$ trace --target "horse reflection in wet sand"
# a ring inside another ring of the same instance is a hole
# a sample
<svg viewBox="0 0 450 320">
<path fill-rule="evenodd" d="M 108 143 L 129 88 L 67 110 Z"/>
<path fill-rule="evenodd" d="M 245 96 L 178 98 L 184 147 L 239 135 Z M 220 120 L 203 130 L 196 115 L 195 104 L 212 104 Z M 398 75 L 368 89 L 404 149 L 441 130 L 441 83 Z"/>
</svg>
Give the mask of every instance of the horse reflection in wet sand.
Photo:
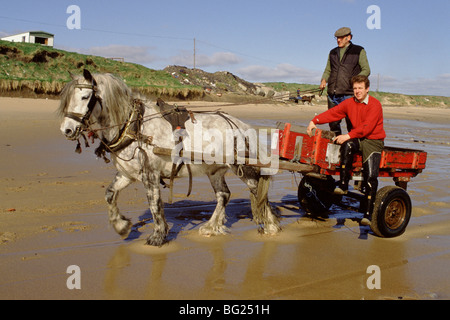
<svg viewBox="0 0 450 320">
<path fill-rule="evenodd" d="M 88 134 L 92 139 L 98 138 L 101 142 L 95 153 L 104 157 L 105 151 L 109 153 L 118 172 L 106 191 L 105 198 L 108 205 L 109 220 L 116 232 L 124 238 L 128 237 L 132 227 L 131 221 L 119 212 L 117 201 L 120 191 L 136 181 L 141 181 L 145 188 L 154 225 L 153 231 L 146 241 L 147 245 L 160 246 L 166 242 L 169 229 L 165 218 L 160 188 L 162 180 L 174 177 L 174 167 L 171 156 L 158 155 L 153 152 L 156 147 L 170 149 L 176 148 L 172 125 L 162 116 L 163 112 L 157 104 L 146 100 L 133 94 L 123 81 L 110 74 L 92 74 L 85 69 L 83 76 L 72 76 L 73 80 L 66 85 L 61 94 L 61 102 L 58 111 L 61 118 L 61 131 L 66 138 L 73 141 L 78 140 Z M 259 231 L 268 234 L 277 234 L 280 230 L 278 219 L 274 214 L 267 198 L 269 178 L 261 174 L 261 169 L 252 166 L 233 164 L 204 163 L 192 164 L 177 167 L 176 178 L 205 174 L 209 179 L 217 199 L 217 205 L 209 221 L 199 228 L 200 234 L 206 236 L 225 234 L 228 229 L 224 226 L 225 218 L 225 208 L 231 195 L 225 180 L 225 174 L 230 168 L 249 187 L 253 219 L 260 226 Z M 195 113 L 195 120 L 201 122 L 203 130 L 213 129 L 221 131 L 224 136 L 227 128 L 233 127 L 239 132 L 245 132 L 250 126 L 231 116 L 218 112 Z M 195 121 L 187 120 L 185 124 L 185 134 L 192 137 Z"/>
</svg>

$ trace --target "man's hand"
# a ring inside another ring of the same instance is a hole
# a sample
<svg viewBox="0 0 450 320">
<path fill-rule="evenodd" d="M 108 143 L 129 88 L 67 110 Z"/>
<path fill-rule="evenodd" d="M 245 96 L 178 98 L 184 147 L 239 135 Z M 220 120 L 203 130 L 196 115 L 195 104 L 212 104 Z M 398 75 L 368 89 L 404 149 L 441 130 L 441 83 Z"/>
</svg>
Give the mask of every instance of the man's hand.
<svg viewBox="0 0 450 320">
<path fill-rule="evenodd" d="M 321 83 L 319 87 L 321 90 L 325 89 L 326 85 L 326 83 L 327 83 L 325 79 L 323 79 L 322 78 Z"/>
<path fill-rule="evenodd" d="M 348 140 L 350 140 L 350 136 L 347 134 L 343 134 L 345 135 L 340 135 L 334 138 L 333 141 L 334 142 L 338 144 L 341 144 Z"/>
<path fill-rule="evenodd" d="M 312 134 L 313 129 L 317 129 L 317 128 L 313 121 L 310 121 L 310 122 L 307 128 L 307 134 L 311 137 L 313 136 L 313 132 Z"/>
</svg>

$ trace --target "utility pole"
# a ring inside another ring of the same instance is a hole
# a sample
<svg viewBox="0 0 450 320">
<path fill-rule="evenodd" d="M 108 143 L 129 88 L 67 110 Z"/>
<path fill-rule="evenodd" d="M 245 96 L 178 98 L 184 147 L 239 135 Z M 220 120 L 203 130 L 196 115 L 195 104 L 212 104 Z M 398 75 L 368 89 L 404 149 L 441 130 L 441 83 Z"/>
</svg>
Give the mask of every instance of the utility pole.
<svg viewBox="0 0 450 320">
<path fill-rule="evenodd" d="M 194 39 L 194 48 L 193 63 L 193 68 L 195 71 L 196 67 L 196 40 L 194 37 L 193 41 Z"/>
<path fill-rule="evenodd" d="M 379 90 L 380 79 L 380 75 L 378 72 L 377 81 L 377 93 Z"/>
</svg>

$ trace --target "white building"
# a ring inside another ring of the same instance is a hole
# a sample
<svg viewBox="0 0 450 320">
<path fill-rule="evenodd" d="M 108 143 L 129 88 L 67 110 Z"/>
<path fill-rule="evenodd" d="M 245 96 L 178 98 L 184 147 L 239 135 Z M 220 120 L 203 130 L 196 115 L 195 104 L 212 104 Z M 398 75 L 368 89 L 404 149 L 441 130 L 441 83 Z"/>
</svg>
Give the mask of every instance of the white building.
<svg viewBox="0 0 450 320">
<path fill-rule="evenodd" d="M 5 37 L 1 38 L 1 40 L 13 42 L 17 42 L 34 43 L 40 44 L 48 46 L 53 47 L 54 43 L 54 35 L 43 31 L 31 31 L 23 33 L 22 33 Z"/>
</svg>

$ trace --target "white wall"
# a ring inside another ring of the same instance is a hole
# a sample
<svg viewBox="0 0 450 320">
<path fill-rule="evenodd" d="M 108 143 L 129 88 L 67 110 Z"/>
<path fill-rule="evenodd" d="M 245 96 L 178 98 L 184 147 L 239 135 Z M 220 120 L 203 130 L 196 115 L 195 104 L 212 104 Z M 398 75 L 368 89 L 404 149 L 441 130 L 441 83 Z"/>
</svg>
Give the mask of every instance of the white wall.
<svg viewBox="0 0 450 320">
<path fill-rule="evenodd" d="M 23 34 L 12 35 L 14 36 L 9 36 L 1 38 L 1 40 L 9 41 L 14 42 L 28 42 L 26 43 L 30 42 L 30 34 L 28 33 L 21 33 Z M 25 37 L 25 41 L 23 39 L 23 37 Z"/>
<path fill-rule="evenodd" d="M 2 40 L 14 42 L 18 42 L 35 43 L 35 36 L 30 34 L 28 31 L 27 33 L 23 33 L 15 35 L 4 37 L 0 39 Z M 49 46 L 53 47 L 54 43 L 54 39 L 53 37 L 49 37 L 48 40 L 47 46 Z"/>
</svg>

